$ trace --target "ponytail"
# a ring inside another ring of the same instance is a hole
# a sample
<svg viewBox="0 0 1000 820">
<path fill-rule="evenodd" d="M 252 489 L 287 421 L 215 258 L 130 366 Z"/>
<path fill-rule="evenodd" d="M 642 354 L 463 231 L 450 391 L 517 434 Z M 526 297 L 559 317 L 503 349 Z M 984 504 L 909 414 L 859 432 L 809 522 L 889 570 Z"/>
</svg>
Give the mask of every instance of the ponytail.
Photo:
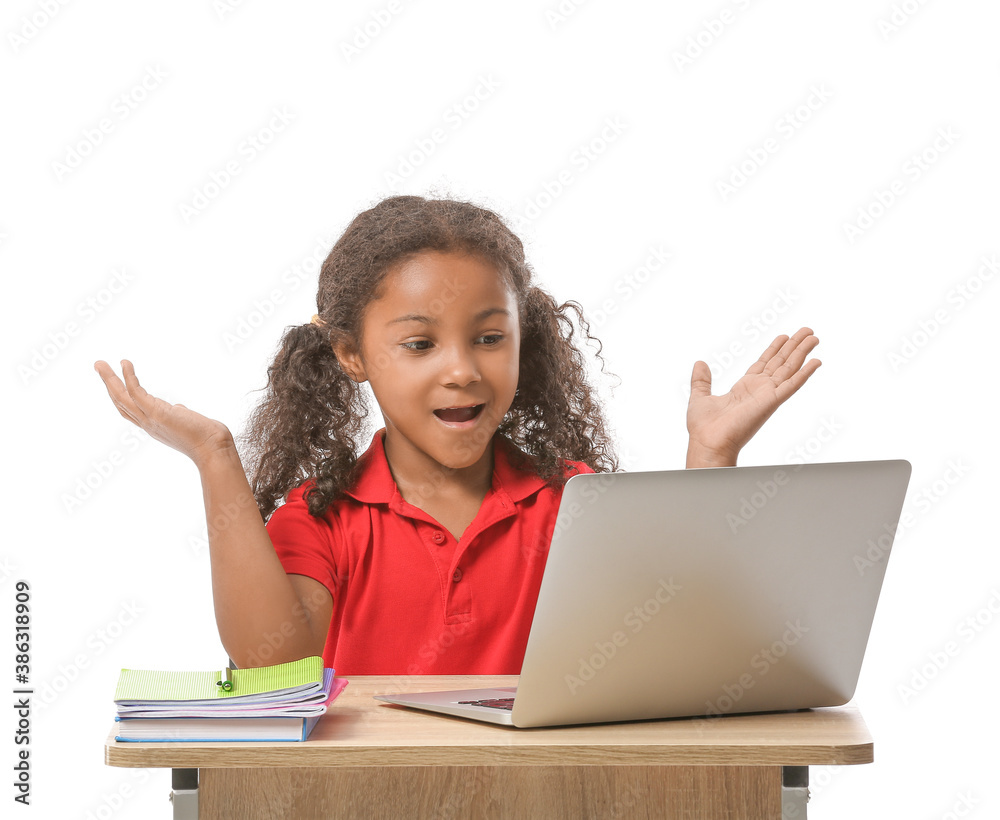
<svg viewBox="0 0 1000 820">
<path fill-rule="evenodd" d="M 252 489 L 262 517 L 266 521 L 289 490 L 313 478 L 316 485 L 305 494 L 310 513 L 319 517 L 352 481 L 357 459 L 357 441 L 369 409 L 363 389 L 342 370 L 332 348 L 329 326 L 310 323 L 288 329 L 268 370 L 264 397 L 249 417 L 246 431 L 240 438 L 246 449 L 244 460 Z"/>
</svg>

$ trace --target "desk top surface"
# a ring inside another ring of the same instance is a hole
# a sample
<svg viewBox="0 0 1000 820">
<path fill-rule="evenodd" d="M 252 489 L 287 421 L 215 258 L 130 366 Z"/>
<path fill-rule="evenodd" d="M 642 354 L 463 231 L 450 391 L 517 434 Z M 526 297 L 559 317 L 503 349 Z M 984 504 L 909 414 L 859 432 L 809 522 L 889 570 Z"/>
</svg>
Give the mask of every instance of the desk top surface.
<svg viewBox="0 0 1000 820">
<path fill-rule="evenodd" d="M 517 684 L 517 677 L 476 676 L 353 677 L 305 742 L 224 742 L 150 743 L 116 742 L 113 728 L 105 744 L 105 763 L 125 767 L 298 767 L 431 765 L 812 765 L 872 763 L 874 744 L 859 710 L 851 705 L 798 712 L 664 720 L 551 728 L 519 729 L 430 713 L 375 701 L 374 694 L 511 686 Z"/>
</svg>

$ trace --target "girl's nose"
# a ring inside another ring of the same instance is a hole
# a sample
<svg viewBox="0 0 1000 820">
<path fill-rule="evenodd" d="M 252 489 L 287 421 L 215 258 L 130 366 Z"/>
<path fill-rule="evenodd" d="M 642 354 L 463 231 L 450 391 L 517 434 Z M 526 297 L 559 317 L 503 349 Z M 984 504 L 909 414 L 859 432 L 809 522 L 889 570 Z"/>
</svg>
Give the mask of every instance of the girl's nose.
<svg viewBox="0 0 1000 820">
<path fill-rule="evenodd" d="M 465 349 L 451 348 L 444 358 L 442 374 L 443 382 L 448 385 L 455 385 L 462 386 L 479 381 L 481 377 L 472 351 Z"/>
</svg>

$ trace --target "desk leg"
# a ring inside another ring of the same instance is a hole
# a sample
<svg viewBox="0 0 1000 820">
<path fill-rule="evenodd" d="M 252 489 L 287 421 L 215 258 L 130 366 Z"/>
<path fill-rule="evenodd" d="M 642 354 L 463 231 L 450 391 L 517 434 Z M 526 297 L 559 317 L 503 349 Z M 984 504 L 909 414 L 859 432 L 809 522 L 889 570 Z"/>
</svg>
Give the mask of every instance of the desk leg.
<svg viewBox="0 0 1000 820">
<path fill-rule="evenodd" d="M 807 820 L 807 802 L 809 798 L 808 787 L 808 766 L 782 766 L 782 787 L 781 794 L 782 820 Z"/>
<path fill-rule="evenodd" d="M 198 820 L 199 770 L 195 768 L 173 768 L 172 773 L 172 789 L 170 795 L 170 799 L 173 805 L 173 820 Z"/>
</svg>

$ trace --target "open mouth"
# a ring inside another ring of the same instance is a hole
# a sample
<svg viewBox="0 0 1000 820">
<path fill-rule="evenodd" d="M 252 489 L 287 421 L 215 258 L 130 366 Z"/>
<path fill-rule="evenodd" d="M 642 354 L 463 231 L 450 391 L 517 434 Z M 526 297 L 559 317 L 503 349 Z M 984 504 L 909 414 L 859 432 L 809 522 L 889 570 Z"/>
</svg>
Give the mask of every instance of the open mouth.
<svg viewBox="0 0 1000 820">
<path fill-rule="evenodd" d="M 484 403 L 472 406 L 444 408 L 433 411 L 435 415 L 443 421 L 451 423 L 462 423 L 471 421 L 477 417 L 485 406 Z"/>
</svg>

